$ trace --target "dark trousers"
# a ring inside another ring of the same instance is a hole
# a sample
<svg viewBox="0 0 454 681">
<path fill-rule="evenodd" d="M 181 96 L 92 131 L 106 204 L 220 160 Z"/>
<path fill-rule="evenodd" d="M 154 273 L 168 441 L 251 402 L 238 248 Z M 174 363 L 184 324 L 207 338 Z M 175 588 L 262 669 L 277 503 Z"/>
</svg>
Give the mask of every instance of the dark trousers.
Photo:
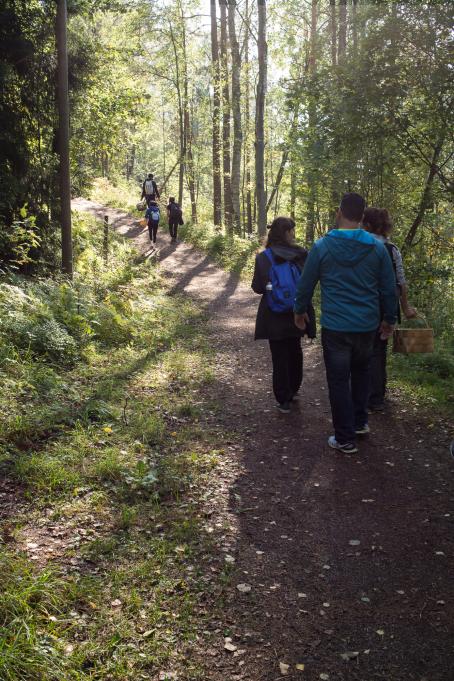
<svg viewBox="0 0 454 681">
<path fill-rule="evenodd" d="M 177 238 L 178 222 L 169 222 L 169 232 L 172 239 L 176 239 Z"/>
<path fill-rule="evenodd" d="M 355 442 L 355 430 L 363 427 L 367 422 L 367 406 L 369 390 L 369 365 L 373 347 L 375 332 L 356 333 L 340 332 L 322 329 L 322 343 L 332 416 L 336 440 L 341 444 L 351 443 Z"/>
<path fill-rule="evenodd" d="M 373 350 L 370 363 L 370 376 L 368 404 L 371 408 L 383 405 L 385 397 L 387 381 L 387 371 L 386 369 L 388 340 L 382 340 L 380 337 L 380 331 L 377 329 L 374 340 Z"/>
<path fill-rule="evenodd" d="M 148 223 L 148 228 L 151 242 L 156 243 L 156 239 L 159 223 L 160 222 L 149 220 Z"/>
<path fill-rule="evenodd" d="M 272 358 L 273 372 L 273 391 L 277 401 L 281 403 L 289 401 L 301 386 L 303 374 L 303 357 L 301 345 L 301 339 L 297 337 L 269 341 Z"/>
</svg>

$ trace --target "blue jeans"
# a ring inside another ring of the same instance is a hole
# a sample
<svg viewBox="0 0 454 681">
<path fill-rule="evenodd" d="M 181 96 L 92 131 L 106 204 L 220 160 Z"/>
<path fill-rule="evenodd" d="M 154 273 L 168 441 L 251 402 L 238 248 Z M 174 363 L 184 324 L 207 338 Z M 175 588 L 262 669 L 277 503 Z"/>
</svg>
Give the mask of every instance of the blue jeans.
<svg viewBox="0 0 454 681">
<path fill-rule="evenodd" d="M 355 439 L 355 429 L 361 429 L 367 422 L 367 407 L 369 388 L 369 365 L 374 343 L 375 332 L 341 332 L 333 331 L 322 328 L 322 343 L 334 429 L 336 439 L 340 444 L 353 443 Z"/>
<path fill-rule="evenodd" d="M 383 405 L 385 398 L 387 379 L 387 373 L 386 369 L 387 359 L 387 350 L 388 340 L 382 340 L 380 337 L 380 331 L 377 330 L 374 341 L 373 351 L 370 364 L 370 386 L 368 402 L 370 408 L 372 408 Z"/>
</svg>

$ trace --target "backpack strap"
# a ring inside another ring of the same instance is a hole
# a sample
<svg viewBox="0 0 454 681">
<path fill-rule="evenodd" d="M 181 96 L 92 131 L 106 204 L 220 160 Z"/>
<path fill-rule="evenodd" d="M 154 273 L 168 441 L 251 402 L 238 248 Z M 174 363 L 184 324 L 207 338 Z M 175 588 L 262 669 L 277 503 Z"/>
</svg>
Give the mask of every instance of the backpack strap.
<svg viewBox="0 0 454 681">
<path fill-rule="evenodd" d="M 384 245 L 386 249 L 387 250 L 392 262 L 394 273 L 397 280 L 397 271 L 396 264 L 394 256 L 394 252 L 397 247 L 392 242 L 386 241 Z"/>
<path fill-rule="evenodd" d="M 276 264 L 275 263 L 274 255 L 273 254 L 271 248 L 266 248 L 264 251 L 264 253 L 268 258 L 271 264 L 272 265 Z"/>
</svg>

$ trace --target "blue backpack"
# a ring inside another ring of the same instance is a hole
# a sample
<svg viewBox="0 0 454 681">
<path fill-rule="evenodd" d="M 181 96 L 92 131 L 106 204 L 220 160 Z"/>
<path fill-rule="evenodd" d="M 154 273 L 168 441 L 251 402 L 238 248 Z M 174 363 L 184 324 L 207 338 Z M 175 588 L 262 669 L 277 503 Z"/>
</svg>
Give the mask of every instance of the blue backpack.
<svg viewBox="0 0 454 681">
<path fill-rule="evenodd" d="M 276 263 L 274 256 L 270 248 L 267 248 L 264 252 L 270 261 L 271 265 L 269 276 L 269 280 L 273 289 L 265 291 L 268 305 L 272 312 L 281 313 L 293 310 L 297 284 L 301 276 L 301 269 L 294 263 L 287 261 L 280 263 Z"/>
</svg>

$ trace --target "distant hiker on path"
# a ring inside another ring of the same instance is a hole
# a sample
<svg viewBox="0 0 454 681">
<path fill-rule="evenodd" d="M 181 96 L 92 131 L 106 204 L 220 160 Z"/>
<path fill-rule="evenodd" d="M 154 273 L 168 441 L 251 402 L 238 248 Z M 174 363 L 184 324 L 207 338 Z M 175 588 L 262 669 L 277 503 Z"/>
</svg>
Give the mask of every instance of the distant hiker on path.
<svg viewBox="0 0 454 681">
<path fill-rule="evenodd" d="M 174 196 L 170 196 L 168 200 L 169 202 L 166 208 L 167 212 L 168 219 L 169 231 L 171 238 L 171 242 L 174 243 L 177 241 L 178 226 L 184 224 L 183 220 L 182 211 L 179 205 L 175 200 Z"/>
<path fill-rule="evenodd" d="M 145 216 L 147 223 L 150 237 L 150 241 L 154 244 L 156 243 L 156 238 L 159 224 L 160 216 L 160 208 L 155 200 L 150 200 Z"/>
<path fill-rule="evenodd" d="M 344 453 L 357 453 L 356 436 L 369 433 L 367 405 L 369 389 L 369 364 L 372 353 L 375 335 L 379 327 L 382 340 L 390 337 L 397 319 L 396 311 L 397 303 L 394 274 L 390 258 L 384 245 L 373 236 L 360 227 L 365 207 L 365 200 L 357 193 L 347 193 L 342 199 L 337 215 L 337 227 L 316 242 L 309 254 L 297 290 L 295 305 L 295 324 L 304 331 L 309 321 L 308 308 L 316 284 L 320 280 L 321 290 L 322 345 L 334 428 L 335 434 L 328 439 L 329 446 Z M 383 311 L 381 322 L 380 305 Z"/>
<path fill-rule="evenodd" d="M 160 195 L 158 190 L 157 185 L 153 178 L 153 174 L 149 173 L 147 179 L 143 182 L 141 200 L 145 198 L 147 206 L 151 200 L 159 199 Z"/>
<path fill-rule="evenodd" d="M 400 304 L 406 319 L 417 317 L 417 310 L 408 304 L 408 292 L 401 254 L 396 245 L 391 242 L 389 238 L 393 227 L 391 219 L 387 210 L 373 207 L 365 209 L 362 223 L 364 228 L 385 245 L 392 262 L 395 276 L 396 294 L 398 300 L 396 314 L 400 323 Z M 379 328 L 375 336 L 370 366 L 370 389 L 368 401 L 369 411 L 382 411 L 384 407 L 387 379 L 386 365 L 387 361 L 387 352 L 388 338 L 382 340 Z"/>
<path fill-rule="evenodd" d="M 262 295 L 257 314 L 255 332 L 255 339 L 265 339 L 269 341 L 273 370 L 273 390 L 277 403 L 277 408 L 284 413 L 290 412 L 291 402 L 295 399 L 303 379 L 303 355 L 301 345 L 301 337 L 306 334 L 311 338 L 315 338 L 315 313 L 308 300 L 309 323 L 302 331 L 294 325 L 293 305 L 297 284 L 307 256 L 307 251 L 295 244 L 295 222 L 289 217 L 278 217 L 273 222 L 269 230 L 266 249 L 256 256 L 252 287 L 255 293 Z"/>
</svg>

